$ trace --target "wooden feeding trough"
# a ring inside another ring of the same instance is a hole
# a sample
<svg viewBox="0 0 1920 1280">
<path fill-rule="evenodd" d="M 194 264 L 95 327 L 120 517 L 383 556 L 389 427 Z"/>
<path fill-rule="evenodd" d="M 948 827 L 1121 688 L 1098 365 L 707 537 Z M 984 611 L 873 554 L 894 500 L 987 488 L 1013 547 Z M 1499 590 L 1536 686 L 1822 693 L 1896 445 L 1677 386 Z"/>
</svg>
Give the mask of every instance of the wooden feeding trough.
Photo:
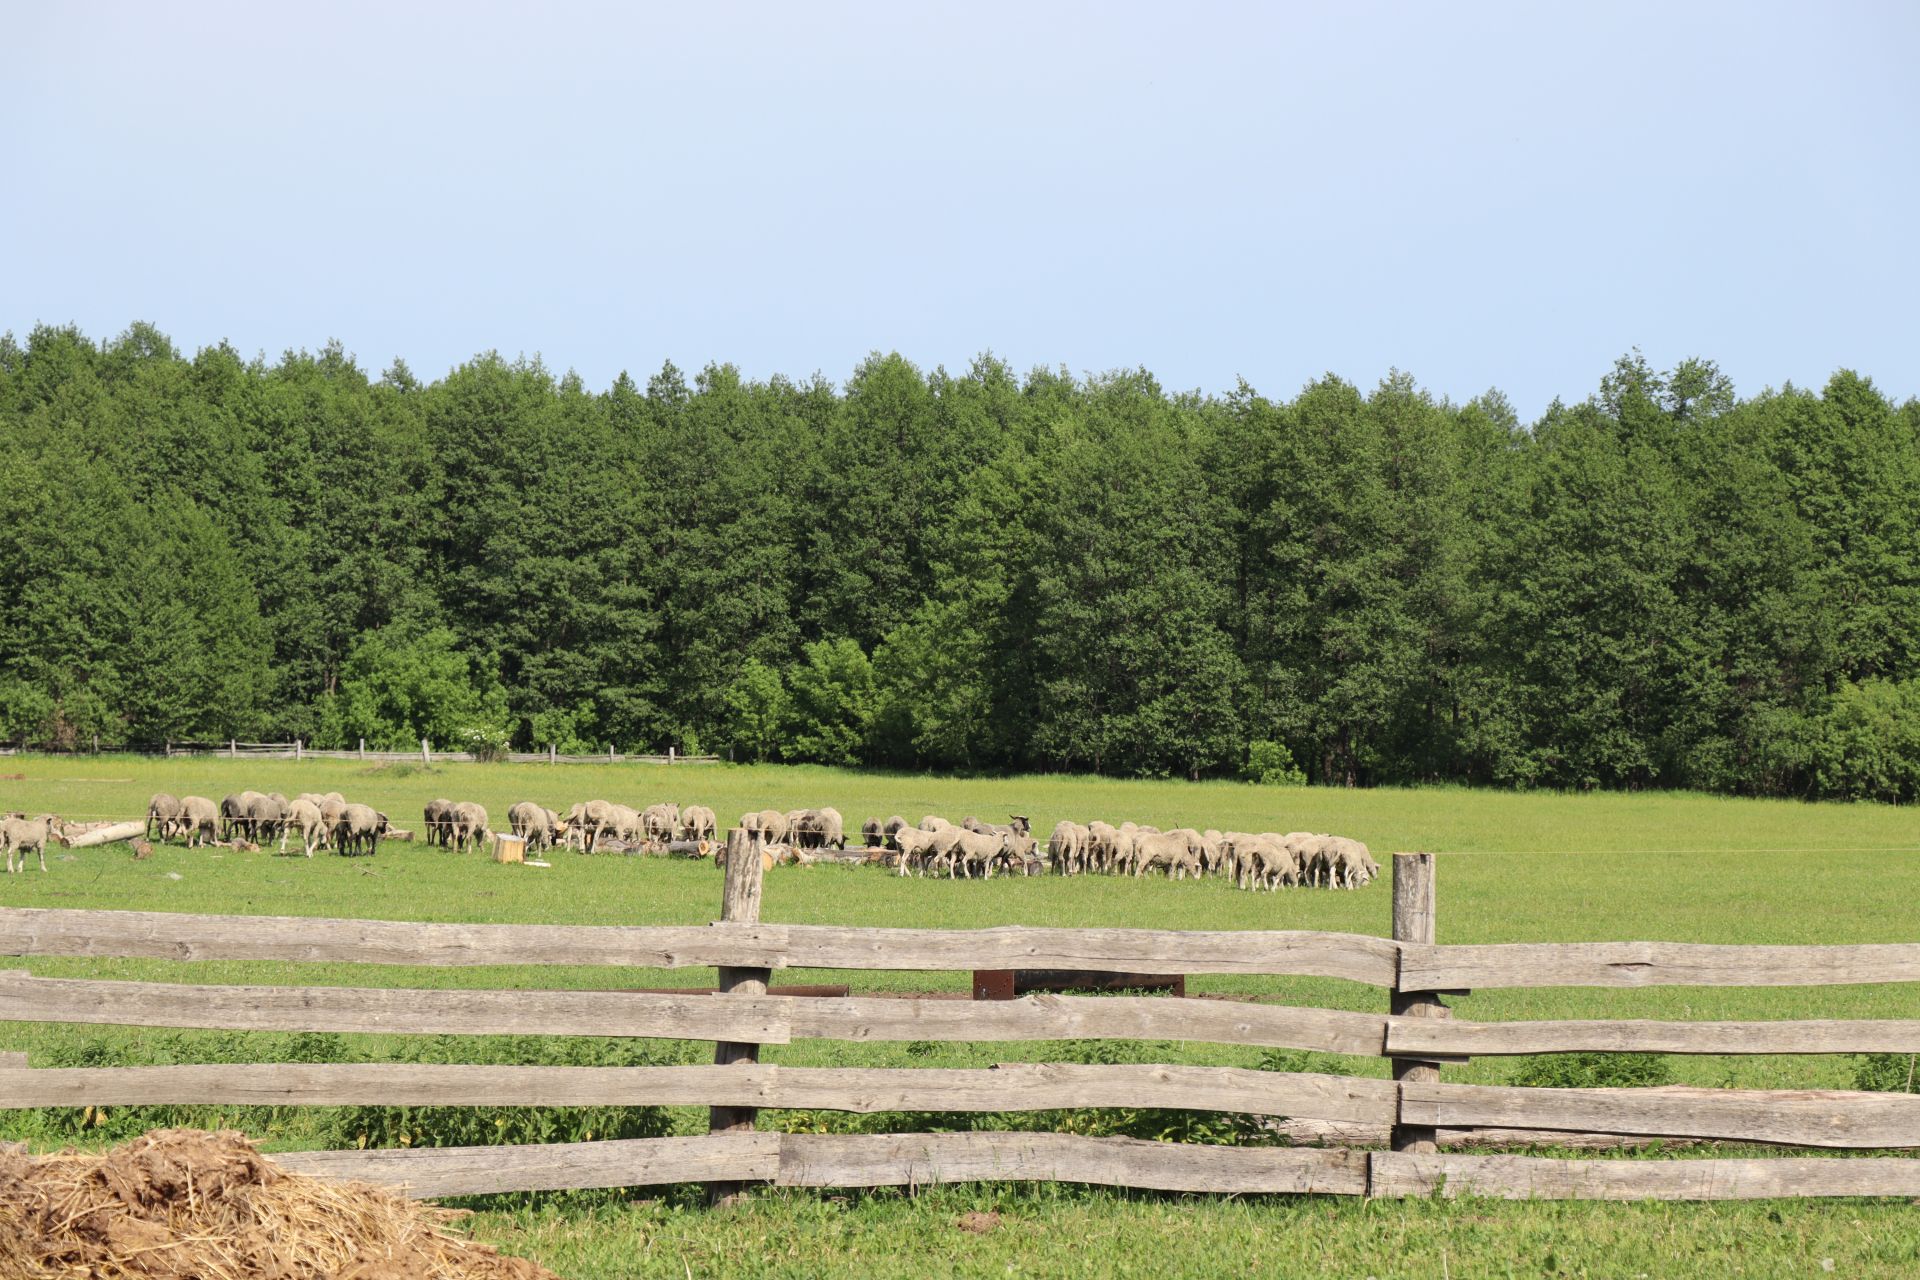
<svg viewBox="0 0 1920 1280">
<path fill-rule="evenodd" d="M 1186 996 L 1184 975 L 1162 975 L 1109 971 L 1087 971 L 1044 969 L 973 970 L 973 1000 L 1011 1000 L 1032 992 L 1156 992 L 1182 998 Z"/>
<path fill-rule="evenodd" d="M 524 863 L 526 842 L 523 836 L 502 833 L 495 836 L 492 860 L 497 863 Z"/>
</svg>

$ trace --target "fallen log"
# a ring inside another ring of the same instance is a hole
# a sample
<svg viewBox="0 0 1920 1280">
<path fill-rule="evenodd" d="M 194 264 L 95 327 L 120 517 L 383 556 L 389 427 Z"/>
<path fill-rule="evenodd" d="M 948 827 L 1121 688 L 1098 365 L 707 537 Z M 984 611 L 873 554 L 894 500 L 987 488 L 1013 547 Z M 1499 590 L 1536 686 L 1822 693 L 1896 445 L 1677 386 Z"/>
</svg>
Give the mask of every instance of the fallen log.
<svg viewBox="0 0 1920 1280">
<path fill-rule="evenodd" d="M 145 822 L 133 821 L 108 825 L 63 838 L 63 843 L 69 848 L 89 847 L 128 840 L 143 836 L 147 828 Z"/>
</svg>

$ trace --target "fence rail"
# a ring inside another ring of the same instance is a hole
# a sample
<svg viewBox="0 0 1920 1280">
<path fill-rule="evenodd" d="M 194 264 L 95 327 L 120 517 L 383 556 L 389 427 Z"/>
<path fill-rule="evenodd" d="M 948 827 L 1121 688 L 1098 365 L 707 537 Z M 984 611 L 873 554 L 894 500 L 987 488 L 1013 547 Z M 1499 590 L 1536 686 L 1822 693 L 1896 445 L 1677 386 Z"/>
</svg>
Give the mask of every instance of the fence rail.
<svg viewBox="0 0 1920 1280">
<path fill-rule="evenodd" d="M 1920 1150 L 1920 1095 L 1853 1092 L 1685 1089 L 1544 1089 L 1444 1083 L 1443 1066 L 1473 1056 L 1581 1051 L 1722 1054 L 1920 1052 L 1920 1020 L 1726 1022 L 1454 1020 L 1441 995 L 1474 986 L 1803 985 L 1920 981 L 1920 944 L 1760 947 L 1668 943 L 1437 945 L 1431 855 L 1395 857 L 1395 939 L 1331 933 L 1022 928 L 971 930 L 875 929 L 759 923 L 760 858 L 729 859 L 722 922 L 706 926 L 618 927 L 444 924 L 19 908 L 0 910 L 0 955 L 455 966 L 504 964 L 719 968 L 719 993 L 252 986 L 42 977 L 0 968 L 0 1020 L 244 1030 L 628 1036 L 716 1042 L 715 1065 L 628 1068 L 410 1064 L 283 1064 L 51 1069 L 0 1065 L 0 1108 L 90 1105 L 703 1105 L 713 1108 L 709 1135 L 512 1147 L 297 1153 L 276 1158 L 294 1170 L 400 1184 L 418 1196 L 704 1181 L 723 1199 L 755 1184 L 838 1187 L 981 1180 L 1062 1180 L 1174 1191 L 1705 1199 L 1845 1195 L 1920 1196 L 1920 1157 L 1872 1156 L 1612 1161 L 1438 1153 L 1438 1135 L 1466 1131 L 1560 1141 L 1568 1132 L 1842 1151 Z M 1033 995 L 1006 1001 L 767 994 L 767 976 L 789 968 L 946 971 L 1013 968 L 1335 977 L 1386 989 L 1386 1013 L 1144 996 Z M 1394 1151 L 1212 1146 L 1045 1133 L 777 1134 L 755 1128 L 761 1108 L 879 1113 L 1032 1111 L 1100 1107 L 1229 1112 L 1389 1134 Z M 986 1042 L 1106 1038 L 1257 1045 L 1392 1059 L 1394 1079 L 1182 1065 L 1009 1064 L 985 1069 L 787 1067 L 757 1062 L 760 1047 L 801 1040 Z"/>
</svg>

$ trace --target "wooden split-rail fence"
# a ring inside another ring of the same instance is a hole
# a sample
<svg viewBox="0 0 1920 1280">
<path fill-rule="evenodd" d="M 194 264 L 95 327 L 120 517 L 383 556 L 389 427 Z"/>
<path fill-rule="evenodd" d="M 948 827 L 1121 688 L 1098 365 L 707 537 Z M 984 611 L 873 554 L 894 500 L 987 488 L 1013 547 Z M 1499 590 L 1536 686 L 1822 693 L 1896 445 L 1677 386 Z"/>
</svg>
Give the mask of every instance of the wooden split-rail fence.
<svg viewBox="0 0 1920 1280">
<path fill-rule="evenodd" d="M 1728 1054 L 1920 1054 L 1920 1020 L 1694 1022 L 1622 1020 L 1475 1022 L 1450 1017 L 1443 995 L 1485 988 L 1804 985 L 1920 982 L 1920 945 L 1732 946 L 1662 942 L 1435 945 L 1433 856 L 1403 853 L 1393 859 L 1394 938 L 1315 932 L 1188 932 L 1095 928 L 888 929 L 759 923 L 760 858 L 729 860 L 721 923 L 688 927 L 485 925 L 39 909 L 0 909 L 0 955 L 451 966 L 510 964 L 719 968 L 719 993 L 236 986 L 36 977 L 19 968 L 0 970 L 0 1020 L 238 1030 L 627 1036 L 716 1041 L 715 1065 L 607 1068 L 397 1064 L 280 1064 L 51 1069 L 0 1065 L 0 1107 L 178 1104 L 378 1105 L 709 1105 L 707 1135 L 524 1146 L 304 1152 L 274 1157 L 296 1171 L 399 1185 L 418 1196 L 702 1182 L 722 1201 L 756 1185 L 860 1187 L 990 1180 L 1064 1181 L 1181 1192 L 1708 1199 L 1790 1196 L 1920 1196 L 1920 1158 L 1886 1152 L 1920 1149 L 1920 1095 L 1828 1092 L 1495 1087 L 1444 1082 L 1443 1067 L 1472 1057 L 1581 1051 Z M 1370 984 L 1388 993 L 1380 1013 L 1169 997 L 1033 995 L 1010 1001 L 769 995 L 769 975 L 791 969 L 958 971 L 1012 969 L 1305 976 Z M 786 1134 L 756 1128 L 763 1107 L 882 1112 L 986 1112 L 1099 1107 L 1197 1109 L 1375 1127 L 1391 1149 L 1200 1145 L 1033 1132 Z M 760 1048 L 807 1038 L 871 1041 L 1189 1040 L 1391 1058 L 1393 1079 L 1181 1065 L 1016 1064 L 987 1069 L 796 1068 L 758 1062 Z M 1498 1129 L 1510 1136 L 1572 1131 L 1818 1149 L 1821 1155 L 1616 1159 L 1464 1154 L 1435 1149 L 1439 1132 Z"/>
</svg>

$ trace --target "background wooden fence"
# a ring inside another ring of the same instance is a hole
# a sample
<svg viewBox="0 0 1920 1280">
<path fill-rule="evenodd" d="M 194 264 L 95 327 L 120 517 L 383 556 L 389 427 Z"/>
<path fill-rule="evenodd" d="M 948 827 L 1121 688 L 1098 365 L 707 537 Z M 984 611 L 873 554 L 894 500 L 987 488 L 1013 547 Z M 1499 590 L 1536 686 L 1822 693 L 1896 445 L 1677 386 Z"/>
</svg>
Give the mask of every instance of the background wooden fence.
<svg viewBox="0 0 1920 1280">
<path fill-rule="evenodd" d="M 396 1183 L 421 1196 L 699 1181 L 723 1199 L 752 1184 L 847 1187 L 985 1180 L 1057 1180 L 1175 1191 L 1707 1199 L 1831 1195 L 1920 1196 L 1920 1160 L 1904 1155 L 1604 1160 L 1438 1152 L 1436 1130 L 1579 1131 L 1865 1152 L 1920 1149 L 1920 1097 L 1908 1094 L 1682 1089 L 1552 1089 L 1446 1084 L 1443 1066 L 1474 1056 L 1590 1051 L 1701 1054 L 1920 1052 L 1920 1020 L 1717 1022 L 1609 1020 L 1479 1023 L 1451 1018 L 1442 994 L 1491 987 L 1823 984 L 1920 981 L 1920 945 L 1720 946 L 1668 943 L 1436 945 L 1433 857 L 1405 853 L 1394 858 L 1394 939 L 1316 932 L 1186 932 L 1114 929 L 888 929 L 759 923 L 760 858 L 729 860 L 722 922 L 709 926 L 621 927 L 443 924 L 34 909 L 0 909 L 0 954 L 446 966 L 502 964 L 720 968 L 720 993 L 228 986 L 40 977 L 0 969 L 0 1019 L 239 1030 L 637 1036 L 716 1042 L 714 1066 L 595 1068 L 382 1064 L 282 1064 L 52 1069 L 0 1065 L 0 1107 L 178 1104 L 403 1105 L 709 1105 L 711 1132 L 698 1136 L 507 1147 L 307 1152 L 275 1157 L 294 1170 Z M 1382 1013 L 1140 996 L 1031 995 L 1011 1001 L 769 995 L 769 975 L 794 968 L 894 970 L 1056 969 L 1331 976 L 1384 989 Z M 771 1107 L 865 1112 L 993 1112 L 1105 1107 L 1199 1109 L 1369 1127 L 1391 1135 L 1390 1150 L 1213 1146 L 1046 1133 L 778 1134 L 756 1129 L 756 1111 Z M 794 1068 L 759 1063 L 759 1048 L 806 1038 L 879 1041 L 1193 1040 L 1390 1058 L 1393 1079 L 1196 1066 L 1019 1064 L 987 1069 Z"/>
<path fill-rule="evenodd" d="M 103 748 L 96 738 L 90 751 L 163 756 L 220 756 L 232 758 L 356 760 L 373 762 L 472 763 L 479 759 L 472 752 L 435 748 L 424 738 L 419 748 L 397 751 L 365 748 L 364 743 L 352 750 L 316 749 L 300 741 L 266 743 L 231 740 L 220 742 L 167 742 L 156 744 L 111 744 Z M 589 764 L 647 763 L 672 765 L 717 763 L 721 757 L 710 755 L 686 755 L 670 747 L 666 754 L 618 753 L 610 744 L 605 752 L 589 754 L 563 754 L 552 748 L 540 752 L 506 752 L 498 758 L 513 763 Z M 19 743 L 0 745 L 0 755 L 16 755 L 28 752 L 73 754 L 90 750 L 84 745 L 75 748 Z"/>
</svg>

